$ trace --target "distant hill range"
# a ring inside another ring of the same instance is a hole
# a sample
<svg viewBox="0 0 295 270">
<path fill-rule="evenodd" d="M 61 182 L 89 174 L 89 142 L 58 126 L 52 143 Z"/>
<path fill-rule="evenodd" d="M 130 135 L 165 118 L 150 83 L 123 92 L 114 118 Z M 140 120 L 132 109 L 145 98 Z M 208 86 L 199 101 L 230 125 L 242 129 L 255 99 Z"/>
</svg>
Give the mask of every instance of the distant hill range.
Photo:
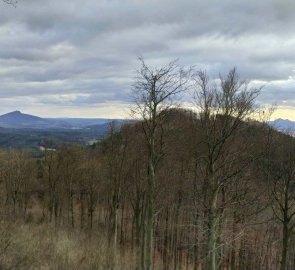
<svg viewBox="0 0 295 270">
<path fill-rule="evenodd" d="M 120 127 L 127 120 L 119 119 L 93 118 L 43 118 L 23 113 L 19 111 L 14 111 L 0 116 L 0 148 L 16 148 L 34 150 L 44 146 L 54 148 L 60 145 L 70 143 L 87 145 L 102 139 L 108 134 L 110 123 L 115 122 L 117 127 Z M 286 132 L 295 135 L 295 121 L 280 119 L 275 120 L 268 123 L 279 131 Z"/>
<path fill-rule="evenodd" d="M 4 128 L 17 129 L 22 129 L 26 128 L 31 129 L 42 129 L 40 130 L 49 129 L 64 129 L 68 130 L 87 129 L 100 130 L 101 128 L 105 130 L 108 126 L 110 122 L 114 121 L 119 124 L 124 122 L 127 120 L 119 119 L 93 118 L 43 118 L 36 116 L 23 113 L 19 111 L 14 111 L 0 116 L 0 127 Z M 277 129 L 281 131 L 291 131 L 295 132 L 295 122 L 287 119 L 278 119 L 269 122 L 270 125 Z"/>
<path fill-rule="evenodd" d="M 19 111 L 14 111 L 0 116 L 0 127 L 7 128 L 15 128 L 20 129 L 18 128 L 41 129 L 80 129 L 91 128 L 91 126 L 104 125 L 112 121 L 121 122 L 125 120 L 117 119 L 93 118 L 43 118 L 23 113 Z"/>
<path fill-rule="evenodd" d="M 291 134 L 294 135 L 295 135 L 295 121 L 293 121 L 286 119 L 282 119 L 280 118 L 273 121 L 270 121 L 269 124 L 276 129 L 282 132 L 286 132 Z"/>
<path fill-rule="evenodd" d="M 43 146 L 54 148 L 62 144 L 74 143 L 83 144 L 90 144 L 104 138 L 108 133 L 111 122 L 115 122 L 117 127 L 119 127 L 127 120 L 119 119 L 91 118 L 43 118 L 23 113 L 19 111 L 14 111 L 0 116 L 0 147 L 5 148 L 37 149 Z"/>
</svg>

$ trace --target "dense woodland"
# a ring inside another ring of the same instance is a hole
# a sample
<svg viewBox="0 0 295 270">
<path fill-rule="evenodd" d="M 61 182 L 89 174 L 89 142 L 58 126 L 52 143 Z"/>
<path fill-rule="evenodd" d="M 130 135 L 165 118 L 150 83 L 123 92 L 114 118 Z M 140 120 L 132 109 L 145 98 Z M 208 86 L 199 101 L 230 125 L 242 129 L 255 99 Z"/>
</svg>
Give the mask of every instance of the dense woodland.
<svg viewBox="0 0 295 270">
<path fill-rule="evenodd" d="M 279 133 L 260 121 L 253 120 L 253 114 L 257 115 L 256 99 L 260 89 L 251 89 L 245 81 L 241 80 L 235 68 L 218 80 L 211 80 L 204 71 L 181 70 L 173 63 L 161 68 L 152 69 L 141 60 L 138 77 L 133 86 L 134 104 L 132 111 L 137 120 L 120 127 L 110 123 L 108 136 L 92 147 L 67 146 L 45 151 L 44 156 L 37 158 L 18 150 L 2 151 L 0 155 L 1 196 L 0 269 L 76 269 L 199 270 L 229 270 L 295 269 L 295 251 L 293 243 L 295 207 L 295 139 L 287 134 Z M 193 91 L 192 100 L 194 108 L 190 110 L 177 108 L 176 99 L 184 91 Z"/>
</svg>

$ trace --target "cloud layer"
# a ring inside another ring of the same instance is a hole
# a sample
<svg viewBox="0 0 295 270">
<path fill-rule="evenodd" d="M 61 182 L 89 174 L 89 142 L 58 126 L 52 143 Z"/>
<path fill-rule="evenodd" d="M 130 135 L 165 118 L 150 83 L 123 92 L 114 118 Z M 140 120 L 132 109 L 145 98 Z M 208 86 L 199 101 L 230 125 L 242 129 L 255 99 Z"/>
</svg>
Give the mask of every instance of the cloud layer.
<svg viewBox="0 0 295 270">
<path fill-rule="evenodd" d="M 102 116 L 119 117 L 125 112 L 122 108 L 128 107 L 129 93 L 137 64 L 136 55 L 143 55 L 150 64 L 160 65 L 178 57 L 182 65 L 193 65 L 199 68 L 205 68 L 214 76 L 227 71 L 236 65 L 241 75 L 257 84 L 266 85 L 258 101 L 263 104 L 277 103 L 282 109 L 294 110 L 295 106 L 295 2 L 290 0 L 263 0 L 259 1 L 213 0 L 209 1 L 195 0 L 90 0 L 83 2 L 76 0 L 57 1 L 20 0 L 16 8 L 0 3 L 0 113 L 15 109 L 46 116 L 74 116 L 89 117 Z"/>
</svg>

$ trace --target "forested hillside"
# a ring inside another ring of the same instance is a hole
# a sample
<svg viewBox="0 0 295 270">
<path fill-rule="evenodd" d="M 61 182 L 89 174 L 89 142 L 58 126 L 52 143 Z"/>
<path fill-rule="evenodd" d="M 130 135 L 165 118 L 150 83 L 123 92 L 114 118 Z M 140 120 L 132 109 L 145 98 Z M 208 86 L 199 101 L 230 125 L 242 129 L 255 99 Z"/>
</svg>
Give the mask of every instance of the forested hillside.
<svg viewBox="0 0 295 270">
<path fill-rule="evenodd" d="M 119 125 L 114 122 L 109 125 L 108 136 L 92 147 L 69 145 L 53 149 L 45 149 L 43 156 L 36 158 L 23 151 L 11 150 L 2 150 L 0 155 L 1 215 L 0 269 L 135 269 L 139 270 L 162 269 L 166 270 L 193 269 L 245 269 L 294 269 L 295 254 L 293 242 L 295 207 L 294 193 L 295 159 L 295 141 L 293 137 L 276 131 L 264 122 L 253 120 L 256 110 L 255 101 L 260 89 L 249 89 L 234 68 L 216 84 L 202 71 L 190 75 L 191 69 L 185 72 L 172 63 L 160 69 L 151 69 L 143 62 L 134 86 L 135 107 L 131 110 L 139 120 Z M 193 87 L 195 110 L 177 108 L 174 102 L 176 95 Z"/>
<path fill-rule="evenodd" d="M 56 241 L 66 241 L 60 245 L 68 245 L 68 237 L 82 238 L 85 251 L 72 257 L 78 247 L 67 246 L 59 256 L 70 256 L 67 260 L 60 258 L 49 264 L 65 264 L 64 269 L 135 269 L 135 264 L 141 265 L 144 254 L 145 225 L 148 168 L 146 167 L 148 155 L 141 123 L 125 126 L 118 132 L 114 132 L 105 140 L 97 144 L 94 149 L 79 147 L 65 147 L 55 151 L 46 151 L 44 157 L 40 159 L 32 158 L 22 151 L 1 151 L 1 210 L 3 222 L 1 226 L 2 238 L 1 243 L 2 265 L 6 270 L 12 261 L 19 264 L 18 269 L 29 269 L 27 265 L 30 261 L 32 269 L 37 269 L 50 260 L 45 255 L 33 257 L 25 247 L 19 250 L 24 243 L 19 243 L 18 234 L 33 234 L 36 239 L 40 225 L 48 231 L 44 241 L 49 241 L 50 245 L 58 245 L 50 242 L 50 234 L 54 234 Z M 278 269 L 282 249 L 284 192 L 289 192 L 290 207 L 293 206 L 293 183 L 291 177 L 294 172 L 294 139 L 286 135 L 278 133 L 259 123 L 251 122 L 243 122 L 235 138 L 226 145 L 218 162 L 218 176 L 223 180 L 220 193 L 216 202 L 220 215 L 217 234 L 217 251 L 221 269 Z M 154 197 L 155 202 L 155 215 L 153 247 L 154 269 L 201 269 L 205 269 L 209 250 L 208 242 L 210 206 L 209 195 L 211 191 L 205 176 L 208 164 L 201 159 L 208 154 L 203 141 L 205 135 L 201 120 L 192 111 L 170 110 L 163 126 L 163 157 L 157 168 L 156 185 Z M 90 247 L 93 253 L 98 246 L 104 249 L 103 258 L 87 252 Z M 290 241 L 289 249 L 288 264 L 293 265 L 293 246 Z M 289 210 L 288 228 L 293 227 L 293 207 Z M 91 262 L 98 264 L 100 268 L 91 268 Z M 215 124 L 220 124 L 225 120 L 221 116 Z M 62 231 L 62 240 L 57 239 Z M 103 267 L 103 263 L 113 264 Z M 109 254 L 121 254 L 114 256 Z M 81 260 L 81 266 L 77 263 Z"/>
</svg>

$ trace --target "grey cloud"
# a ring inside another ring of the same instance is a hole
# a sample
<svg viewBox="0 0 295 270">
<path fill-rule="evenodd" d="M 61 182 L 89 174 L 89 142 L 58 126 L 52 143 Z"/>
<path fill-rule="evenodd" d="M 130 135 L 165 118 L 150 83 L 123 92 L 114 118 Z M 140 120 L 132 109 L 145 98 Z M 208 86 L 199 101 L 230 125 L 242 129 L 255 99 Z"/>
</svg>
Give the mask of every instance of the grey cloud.
<svg viewBox="0 0 295 270">
<path fill-rule="evenodd" d="M 287 106 L 294 107 L 295 103 L 295 80 L 291 80 L 290 82 L 284 83 L 281 85 L 283 83 L 273 83 L 265 86 L 263 90 L 259 99 L 261 103 L 272 104 L 276 104 L 279 106 Z"/>
<path fill-rule="evenodd" d="M 149 63 L 162 64 L 179 57 L 181 65 L 194 65 L 198 68 L 207 68 L 213 77 L 226 72 L 236 65 L 242 77 L 259 81 L 266 87 L 259 101 L 267 103 L 275 101 L 283 105 L 294 106 L 294 80 L 290 80 L 295 71 L 295 1 L 265 0 L 258 1 L 214 0 L 210 1 L 192 0 L 177 1 L 173 0 L 91 0 L 83 2 L 76 0 L 57 1 L 20 0 L 16 9 L 4 5 L 0 6 L 0 98 L 14 98 L 18 102 L 18 97 L 31 97 L 30 102 L 47 106 L 84 106 L 109 102 L 127 103 L 129 99 L 129 92 L 137 63 L 136 56 L 143 55 Z"/>
</svg>

